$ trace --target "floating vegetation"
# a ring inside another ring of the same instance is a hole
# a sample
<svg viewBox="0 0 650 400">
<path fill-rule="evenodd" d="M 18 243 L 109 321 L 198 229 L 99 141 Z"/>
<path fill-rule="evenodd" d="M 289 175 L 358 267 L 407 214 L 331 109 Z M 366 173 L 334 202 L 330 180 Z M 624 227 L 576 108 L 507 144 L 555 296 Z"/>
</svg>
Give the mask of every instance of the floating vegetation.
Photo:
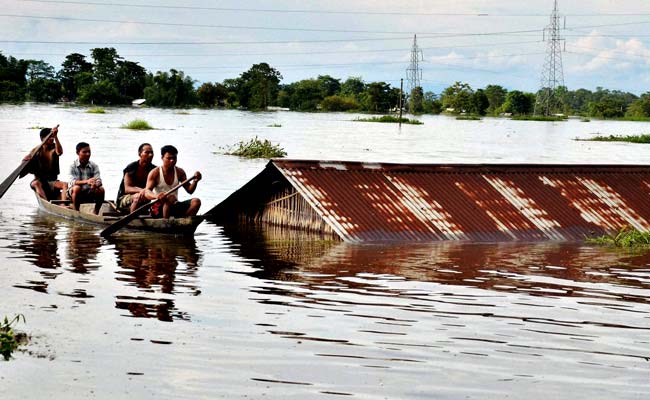
<svg viewBox="0 0 650 400">
<path fill-rule="evenodd" d="M 553 116 L 531 115 L 517 115 L 511 117 L 512 120 L 525 121 L 545 121 L 552 122 L 563 121 L 567 120 L 567 117 L 563 116 Z"/>
<path fill-rule="evenodd" d="M 173 114 L 180 115 L 191 115 L 191 113 L 187 111 L 178 111 Z"/>
<path fill-rule="evenodd" d="M 273 124 L 267 125 L 267 127 L 278 128 L 283 126 L 280 124 L 275 123 Z"/>
<path fill-rule="evenodd" d="M 279 158 L 284 157 L 288 154 L 278 145 L 274 145 L 268 140 L 261 140 L 256 136 L 255 138 L 250 140 L 247 142 L 241 141 L 232 148 L 226 151 L 225 154 L 238 156 L 252 159 L 255 158 Z"/>
<path fill-rule="evenodd" d="M 100 107 L 94 107 L 87 110 L 86 113 L 97 114 L 104 114 L 106 113 L 105 109 L 104 109 Z"/>
<path fill-rule="evenodd" d="M 40 130 L 45 128 L 47 127 L 41 126 L 32 126 L 27 129 L 36 130 Z"/>
<path fill-rule="evenodd" d="M 12 328 L 14 324 L 18 322 L 22 319 L 25 323 L 25 319 L 23 315 L 19 314 L 10 320 L 5 316 L 3 321 L 0 324 L 0 354 L 4 357 L 5 361 L 9 360 L 13 351 L 17 349 L 19 345 L 24 344 L 27 339 L 27 335 L 20 333 L 15 333 Z"/>
<path fill-rule="evenodd" d="M 405 118 L 403 117 L 401 118 L 390 115 L 385 115 L 380 117 L 364 118 L 358 118 L 354 121 L 363 122 L 367 122 L 390 123 L 400 123 L 417 125 L 421 125 L 424 123 L 418 120 Z"/>
<path fill-rule="evenodd" d="M 580 141 L 588 141 L 611 142 L 621 142 L 638 143 L 645 144 L 650 143 L 650 134 L 645 134 L 641 135 L 637 135 L 617 136 L 612 135 L 606 136 L 599 136 L 591 138 L 585 139 L 576 138 L 575 140 Z"/>
<path fill-rule="evenodd" d="M 460 115 L 456 117 L 456 120 L 481 120 L 481 118 L 480 116 L 472 115 Z"/>
<path fill-rule="evenodd" d="M 623 227 L 616 235 L 608 235 L 597 237 L 587 239 L 587 243 L 601 245 L 613 246 L 623 248 L 646 247 L 650 245 L 650 233 L 641 232 L 635 229 L 627 227 Z"/>
<path fill-rule="evenodd" d="M 580 121 L 583 122 L 589 122 L 592 121 L 588 118 L 581 118 Z"/>
<path fill-rule="evenodd" d="M 126 129 L 139 130 L 150 130 L 154 129 L 147 121 L 140 119 L 136 119 L 134 120 L 133 120 L 127 124 L 122 126 L 122 128 Z"/>
</svg>

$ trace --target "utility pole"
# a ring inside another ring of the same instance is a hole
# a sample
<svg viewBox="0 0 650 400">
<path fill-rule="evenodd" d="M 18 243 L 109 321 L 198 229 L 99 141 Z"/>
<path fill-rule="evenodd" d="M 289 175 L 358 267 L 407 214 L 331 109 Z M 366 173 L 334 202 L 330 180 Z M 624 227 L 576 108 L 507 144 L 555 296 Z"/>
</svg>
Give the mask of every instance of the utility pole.
<svg viewBox="0 0 650 400">
<path fill-rule="evenodd" d="M 399 118 L 398 120 L 399 126 L 401 129 L 402 117 L 402 111 L 403 105 L 402 101 L 403 97 L 403 79 L 400 79 L 400 89 L 399 108 Z"/>
<path fill-rule="evenodd" d="M 544 30 L 544 40 L 547 41 L 546 57 L 542 68 L 541 83 L 541 87 L 537 95 L 534 110 L 535 115 L 543 115 L 548 116 L 560 106 L 560 100 L 557 96 L 556 89 L 561 86 L 564 86 L 564 82 L 561 53 L 564 39 L 560 35 L 560 17 L 558 9 L 558 1 L 554 0 L 554 8 L 550 18 L 550 23 Z"/>
<path fill-rule="evenodd" d="M 407 89 L 406 98 L 409 98 L 416 87 L 421 87 L 422 73 L 419 64 L 423 59 L 423 55 L 422 50 L 418 47 L 417 40 L 417 35 L 414 35 L 413 43 L 411 51 L 410 64 L 406 70 L 407 84 Z"/>
</svg>

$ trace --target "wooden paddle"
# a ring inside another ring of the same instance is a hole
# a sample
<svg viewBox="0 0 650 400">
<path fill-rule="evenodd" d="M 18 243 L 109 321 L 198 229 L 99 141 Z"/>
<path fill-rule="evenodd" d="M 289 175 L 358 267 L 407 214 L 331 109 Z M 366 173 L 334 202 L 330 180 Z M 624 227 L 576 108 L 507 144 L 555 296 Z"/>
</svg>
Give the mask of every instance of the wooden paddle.
<svg viewBox="0 0 650 400">
<path fill-rule="evenodd" d="M 52 134 L 52 130 L 42 141 L 39 145 L 35 147 L 31 150 L 29 159 L 23 160 L 21 164 L 0 184 L 0 199 L 20 175 L 20 177 L 24 176 L 23 172 L 35 156 L 40 150 L 43 145 L 48 141 Z M 58 128 L 58 123 L 55 128 Z"/>
<path fill-rule="evenodd" d="M 161 199 L 154 199 L 148 203 L 136 209 L 136 210 L 119 220 L 102 230 L 100 234 L 103 237 L 108 237 L 113 233 L 124 227 L 129 223 L 135 219 L 141 211 L 159 202 Z M 167 195 L 171 194 L 187 183 L 197 178 L 193 176 L 194 177 L 189 178 L 175 186 L 165 193 Z"/>
</svg>

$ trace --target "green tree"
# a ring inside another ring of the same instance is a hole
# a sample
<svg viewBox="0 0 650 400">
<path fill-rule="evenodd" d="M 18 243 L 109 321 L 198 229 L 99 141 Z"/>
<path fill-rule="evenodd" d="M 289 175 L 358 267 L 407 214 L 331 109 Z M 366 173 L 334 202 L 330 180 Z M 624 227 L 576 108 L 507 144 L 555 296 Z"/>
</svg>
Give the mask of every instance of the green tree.
<svg viewBox="0 0 650 400">
<path fill-rule="evenodd" d="M 27 83 L 26 79 L 26 75 L 28 64 L 26 61 L 17 59 L 13 57 L 5 57 L 0 51 L 0 101 L 8 101 L 12 102 L 23 101 L 25 97 L 25 92 Z"/>
<path fill-rule="evenodd" d="M 240 105 L 253 110 L 264 109 L 268 106 L 274 104 L 279 88 L 279 84 L 282 78 L 280 72 L 269 66 L 266 62 L 254 65 L 240 76 L 240 79 L 237 92 Z"/>
<path fill-rule="evenodd" d="M 487 110 L 489 106 L 489 102 L 488 98 L 483 89 L 477 89 L 472 95 L 470 105 L 471 103 L 469 111 L 473 114 L 485 115 Z"/>
<path fill-rule="evenodd" d="M 430 91 L 424 92 L 423 105 L 423 112 L 430 114 L 440 114 L 442 111 L 442 104 L 437 95 Z"/>
<path fill-rule="evenodd" d="M 146 70 L 141 66 L 135 62 L 118 60 L 114 80 L 115 85 L 123 99 L 123 103 L 128 103 L 138 98 L 142 98 L 144 94 L 144 90 L 146 83 Z"/>
<path fill-rule="evenodd" d="M 122 98 L 118 90 L 113 83 L 107 80 L 103 80 L 98 82 L 83 86 L 79 91 L 78 100 L 82 103 L 100 105 L 104 105 L 121 104 Z"/>
<path fill-rule="evenodd" d="M 110 82 L 114 82 L 117 74 L 118 62 L 122 60 L 119 56 L 114 48 L 95 48 L 90 51 L 94 61 L 93 66 L 93 73 L 95 81 L 97 82 L 105 80 Z"/>
<path fill-rule="evenodd" d="M 332 95 L 334 96 L 329 96 L 323 99 L 321 103 L 321 109 L 324 111 L 344 111 L 357 110 L 360 106 L 356 99 L 352 96 L 346 96 Z"/>
<path fill-rule="evenodd" d="M 413 88 L 410 94 L 408 104 L 408 109 L 411 114 L 421 114 L 424 110 L 424 93 L 422 87 L 418 86 Z"/>
<path fill-rule="evenodd" d="M 635 100 L 627 109 L 626 116 L 634 118 L 650 118 L 650 92 L 645 92 L 647 93 L 642 94 L 639 99 Z"/>
<path fill-rule="evenodd" d="M 501 107 L 505 101 L 507 93 L 506 89 L 498 85 L 489 85 L 485 87 L 484 91 L 488 101 L 488 106 L 485 113 L 492 115 L 496 115 Z"/>
<path fill-rule="evenodd" d="M 303 111 L 316 111 L 324 98 L 323 88 L 320 81 L 316 79 L 307 79 L 292 83 L 289 87 L 291 92 L 289 106 L 291 109 Z"/>
<path fill-rule="evenodd" d="M 451 111 L 452 113 L 457 114 L 470 111 L 471 109 L 471 100 L 474 92 L 468 83 L 457 82 L 444 90 L 441 97 L 442 103 L 444 108 Z"/>
<path fill-rule="evenodd" d="M 506 96 L 506 100 L 502 107 L 503 112 L 510 113 L 516 115 L 531 114 L 533 111 L 535 100 L 535 95 L 531 93 L 526 93 L 517 90 L 509 91 Z"/>
<path fill-rule="evenodd" d="M 169 73 L 157 71 L 156 75 L 147 74 L 147 84 L 144 93 L 147 103 L 153 106 L 172 107 L 184 107 L 196 104 L 196 93 L 194 89 L 194 82 L 189 76 L 185 76 L 183 72 L 171 69 Z"/>
<path fill-rule="evenodd" d="M 217 83 L 214 84 L 209 82 L 206 82 L 200 86 L 197 90 L 197 99 L 199 104 L 204 107 L 213 107 L 225 104 L 225 102 L 228 96 L 228 91 L 224 85 Z"/>
<path fill-rule="evenodd" d="M 332 77 L 328 75 L 319 75 L 317 79 L 320 85 L 323 98 L 337 94 L 340 90 L 341 86 L 340 80 Z"/>
<path fill-rule="evenodd" d="M 26 74 L 27 78 L 27 96 L 29 100 L 37 102 L 48 102 L 52 103 L 57 101 L 61 96 L 62 91 L 60 83 L 56 78 L 54 67 L 47 63 L 41 60 L 27 60 L 28 65 Z"/>
<path fill-rule="evenodd" d="M 366 111 L 383 113 L 388 111 L 391 107 L 392 103 L 392 94 L 390 85 L 384 82 L 374 82 L 366 85 L 366 89 L 361 95 L 361 103 L 364 110 Z"/>
<path fill-rule="evenodd" d="M 357 99 L 359 99 L 359 97 L 364 91 L 366 86 L 361 77 L 349 77 L 346 81 L 341 84 L 339 91 L 341 95 L 346 96 L 352 96 Z"/>
<path fill-rule="evenodd" d="M 59 71 L 58 76 L 63 88 L 63 95 L 71 100 L 75 100 L 78 94 L 79 88 L 92 83 L 92 63 L 87 62 L 84 55 L 77 53 L 70 53 L 62 64 L 63 68 Z M 78 77 L 82 74 L 86 74 L 81 78 Z"/>
</svg>

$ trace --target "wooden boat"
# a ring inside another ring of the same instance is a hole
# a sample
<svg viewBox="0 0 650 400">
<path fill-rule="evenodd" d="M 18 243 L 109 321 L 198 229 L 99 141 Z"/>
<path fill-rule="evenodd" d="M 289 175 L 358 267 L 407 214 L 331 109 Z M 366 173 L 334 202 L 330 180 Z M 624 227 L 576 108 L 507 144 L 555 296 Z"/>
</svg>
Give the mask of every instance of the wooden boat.
<svg viewBox="0 0 650 400">
<path fill-rule="evenodd" d="M 79 212 L 73 209 L 68 207 L 69 202 L 63 202 L 55 200 L 49 201 L 36 195 L 40 209 L 48 213 L 68 219 L 105 226 L 111 225 L 126 215 L 117 213 L 113 204 L 105 201 L 100 210 L 99 216 L 94 214 L 94 203 L 81 204 Z M 170 234 L 183 235 L 192 235 L 195 231 L 198 225 L 204 220 L 203 216 L 163 219 L 165 218 L 154 218 L 149 215 L 142 215 L 129 223 L 126 228 L 135 230 L 139 230 Z"/>
</svg>

